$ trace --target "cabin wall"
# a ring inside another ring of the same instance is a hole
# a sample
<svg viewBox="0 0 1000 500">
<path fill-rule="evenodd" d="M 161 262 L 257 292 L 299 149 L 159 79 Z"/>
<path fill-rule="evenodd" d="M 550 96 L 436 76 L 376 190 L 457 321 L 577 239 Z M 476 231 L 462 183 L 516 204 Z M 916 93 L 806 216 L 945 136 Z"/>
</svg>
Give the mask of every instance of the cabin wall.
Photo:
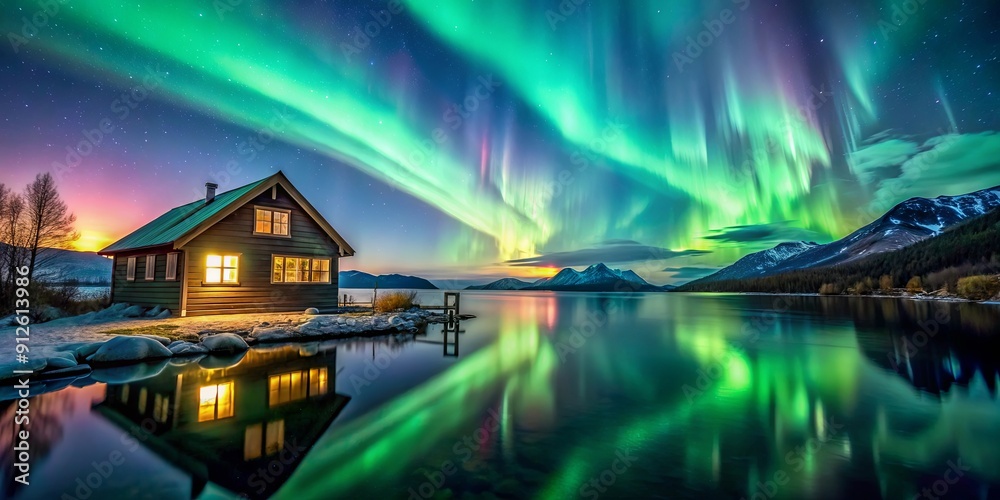
<svg viewBox="0 0 1000 500">
<path fill-rule="evenodd" d="M 174 315 L 178 315 L 180 311 L 181 288 L 182 282 L 181 278 L 184 264 L 184 256 L 182 252 L 178 257 L 177 279 L 173 281 L 166 281 L 166 254 L 174 250 L 163 248 L 120 253 L 115 256 L 113 275 L 113 302 L 119 303 L 123 302 L 148 307 L 159 306 L 170 309 Z M 145 280 L 145 270 L 147 255 L 155 255 L 156 260 L 154 278 L 153 282 Z M 127 281 L 127 273 L 128 257 L 136 257 L 135 281 Z"/>
<path fill-rule="evenodd" d="M 272 200 L 272 190 L 268 190 L 207 230 L 184 246 L 187 258 L 186 269 L 187 298 L 185 307 L 186 315 L 227 314 L 257 312 L 298 312 L 314 306 L 325 313 L 338 307 L 338 277 L 340 248 L 279 185 Z M 331 259 L 331 284 L 271 284 L 272 258 L 274 254 L 304 257 L 327 257 Z M 290 210 L 290 238 L 261 235 L 254 235 L 255 206 L 272 207 Z M 238 275 L 239 285 L 216 285 L 204 284 L 207 255 L 240 254 Z"/>
</svg>

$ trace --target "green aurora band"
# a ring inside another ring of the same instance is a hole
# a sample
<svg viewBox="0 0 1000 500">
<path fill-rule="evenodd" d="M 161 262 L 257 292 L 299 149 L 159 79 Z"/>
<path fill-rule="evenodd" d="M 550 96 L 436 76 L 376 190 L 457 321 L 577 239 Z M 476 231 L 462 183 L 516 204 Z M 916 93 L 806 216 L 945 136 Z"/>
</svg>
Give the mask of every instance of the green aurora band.
<svg viewBox="0 0 1000 500">
<path fill-rule="evenodd" d="M 316 150 L 406 191 L 474 229 L 494 238 L 501 256 L 512 256 L 515 247 L 532 252 L 535 244 L 546 241 L 549 230 L 544 217 L 530 217 L 497 197 L 480 196 L 461 163 L 441 150 L 422 161 L 417 148 L 435 126 L 407 123 L 399 114 L 399 104 L 369 92 L 364 74 L 347 65 L 325 60 L 300 41 L 282 40 L 273 25 L 279 14 L 236 10 L 220 21 L 205 2 L 184 0 L 170 3 L 149 3 L 138 7 L 84 1 L 60 12 L 58 19 L 64 30 L 51 30 L 31 44 L 40 44 L 56 55 L 79 63 L 79 71 L 93 75 L 94 68 L 126 85 L 134 85 L 151 66 L 170 70 L 162 88 L 174 101 L 252 130 L 268 129 L 287 142 Z M 271 124 L 276 111 L 291 115 L 288 125 L 281 130 Z M 6 19 L 4 29 L 20 31 L 19 20 Z M 22 2 L 27 13 L 38 8 L 31 2 Z"/>
<path fill-rule="evenodd" d="M 710 6 L 696 0 L 673 1 L 668 9 L 650 0 L 630 1 L 627 9 L 613 2 L 593 2 L 561 16 L 529 2 L 433 2 L 406 0 L 404 12 L 450 50 L 502 83 L 501 93 L 513 95 L 563 140 L 563 151 L 532 150 L 515 129 L 522 117 L 511 111 L 480 110 L 449 143 L 424 149 L 441 121 L 441 104 L 455 97 L 424 82 L 402 82 L 344 58 L 336 40 L 320 30 L 301 29 L 301 22 L 277 6 L 251 0 L 217 16 L 212 2 L 181 0 L 167 4 L 74 3 L 57 13 L 58 28 L 46 27 L 23 50 L 42 50 L 97 81 L 117 81 L 124 89 L 135 85 L 150 66 L 170 71 L 153 95 L 250 130 L 268 130 L 284 141 L 341 162 L 411 195 L 461 223 L 438 242 L 440 255 L 481 265 L 587 246 L 620 236 L 671 249 L 712 250 L 694 264 L 719 266 L 743 256 L 749 249 L 705 237 L 724 227 L 780 223 L 817 242 L 837 238 L 870 221 L 843 214 L 870 201 L 872 188 L 844 158 L 858 150 L 879 119 L 874 89 L 890 71 L 895 47 L 911 42 L 926 21 L 916 17 L 876 48 L 866 40 L 882 40 L 878 24 L 858 29 L 830 7 L 817 3 L 830 32 L 843 34 L 828 47 L 836 67 L 820 80 L 810 80 L 806 54 L 756 21 L 768 14 L 753 0 L 724 0 Z M 692 58 L 688 45 L 721 15 L 717 7 L 729 9 L 734 19 Z M 569 169 L 573 188 L 554 195 L 551 187 Z M 21 19 L 0 19 L 5 31 L 20 32 Z M 289 117 L 286 127 L 272 128 L 276 111 Z M 574 171 L 580 157 L 601 168 Z M 36 2 L 15 1 L 26 14 L 37 10 Z M 653 77 L 631 78 L 637 68 L 658 73 Z M 619 191 L 605 192 L 611 180 Z"/>
</svg>

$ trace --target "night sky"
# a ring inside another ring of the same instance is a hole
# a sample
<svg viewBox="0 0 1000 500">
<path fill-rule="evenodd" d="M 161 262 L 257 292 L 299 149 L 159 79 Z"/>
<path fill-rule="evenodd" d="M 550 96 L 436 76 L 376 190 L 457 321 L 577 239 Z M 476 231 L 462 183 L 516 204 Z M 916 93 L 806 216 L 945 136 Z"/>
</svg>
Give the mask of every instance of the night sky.
<svg viewBox="0 0 1000 500">
<path fill-rule="evenodd" d="M 908 197 L 959 194 L 1000 184 L 1000 2 L 980 1 L 900 0 L 719 0 L 623 1 L 453 0 L 286 2 L 215 0 L 125 3 L 72 0 L 46 11 L 37 1 L 0 0 L 0 128 L 0 182 L 19 189 L 39 172 L 53 172 L 83 234 L 78 249 L 97 250 L 169 209 L 202 196 L 208 180 L 227 190 L 282 170 L 358 251 L 341 268 L 448 278 L 551 275 L 555 268 L 605 262 L 613 267 L 634 268 L 655 283 L 681 282 L 704 275 L 747 254 L 788 240 L 828 241 L 842 237 Z"/>
</svg>

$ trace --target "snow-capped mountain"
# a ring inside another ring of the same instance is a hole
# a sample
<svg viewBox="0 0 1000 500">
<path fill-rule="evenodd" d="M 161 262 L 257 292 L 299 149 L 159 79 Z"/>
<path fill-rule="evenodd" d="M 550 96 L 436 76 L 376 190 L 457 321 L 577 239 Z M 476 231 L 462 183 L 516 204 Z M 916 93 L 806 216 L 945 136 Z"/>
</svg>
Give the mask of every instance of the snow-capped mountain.
<svg viewBox="0 0 1000 500">
<path fill-rule="evenodd" d="M 577 271 L 571 268 L 562 269 L 554 277 L 536 280 L 533 284 L 512 278 L 507 278 L 484 285 L 480 285 L 469 289 L 496 290 L 537 290 L 560 291 L 665 291 L 674 287 L 658 287 L 647 282 L 631 270 L 610 269 L 605 265 L 600 263 L 592 265 L 583 271 Z"/>
<path fill-rule="evenodd" d="M 505 278 L 483 285 L 475 285 L 466 287 L 467 290 L 519 290 L 532 285 L 532 283 L 523 281 L 515 278 Z"/>
<path fill-rule="evenodd" d="M 706 282 L 765 276 L 777 265 L 808 250 L 821 246 L 816 243 L 799 241 L 782 243 L 770 249 L 746 255 L 731 265 L 697 281 Z"/>
<path fill-rule="evenodd" d="M 82 284 L 109 284 L 111 279 L 112 259 L 100 256 L 93 252 L 84 252 L 64 249 L 46 248 L 40 251 L 38 258 L 38 266 L 36 270 L 36 279 L 58 282 L 77 281 Z M 0 243 L 2 247 L 7 248 L 6 244 Z"/>
<path fill-rule="evenodd" d="M 985 214 L 1000 207 L 1000 186 L 959 196 L 941 196 L 933 199 L 923 198 L 912 198 L 897 205 L 877 220 L 840 240 L 822 245 L 795 243 L 783 243 L 774 248 L 746 256 L 730 266 L 696 282 L 707 282 L 775 275 L 783 272 L 843 264 L 877 254 L 897 250 L 938 235 L 943 231 L 962 222 Z M 787 255 L 768 265 L 769 255 L 778 256 Z M 758 267 L 757 262 L 765 263 Z"/>
</svg>

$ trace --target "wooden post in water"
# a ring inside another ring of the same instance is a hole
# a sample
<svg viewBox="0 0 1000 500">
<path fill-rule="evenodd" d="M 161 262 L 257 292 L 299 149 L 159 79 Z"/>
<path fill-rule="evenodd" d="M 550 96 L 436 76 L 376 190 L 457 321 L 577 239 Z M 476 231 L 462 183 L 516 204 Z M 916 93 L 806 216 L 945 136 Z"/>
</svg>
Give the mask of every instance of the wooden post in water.
<svg viewBox="0 0 1000 500">
<path fill-rule="evenodd" d="M 444 356 L 449 357 L 458 357 L 459 353 L 459 334 L 461 333 L 460 320 L 460 294 L 457 292 L 445 292 L 444 302 L 444 306 L 446 313 L 446 322 L 443 328 L 444 341 L 443 352 Z M 449 333 L 454 333 L 454 339 L 453 350 L 449 351 Z"/>
<path fill-rule="evenodd" d="M 444 308 L 448 317 L 457 319 L 460 313 L 459 311 L 460 305 L 460 294 L 457 292 L 444 292 Z"/>
</svg>

